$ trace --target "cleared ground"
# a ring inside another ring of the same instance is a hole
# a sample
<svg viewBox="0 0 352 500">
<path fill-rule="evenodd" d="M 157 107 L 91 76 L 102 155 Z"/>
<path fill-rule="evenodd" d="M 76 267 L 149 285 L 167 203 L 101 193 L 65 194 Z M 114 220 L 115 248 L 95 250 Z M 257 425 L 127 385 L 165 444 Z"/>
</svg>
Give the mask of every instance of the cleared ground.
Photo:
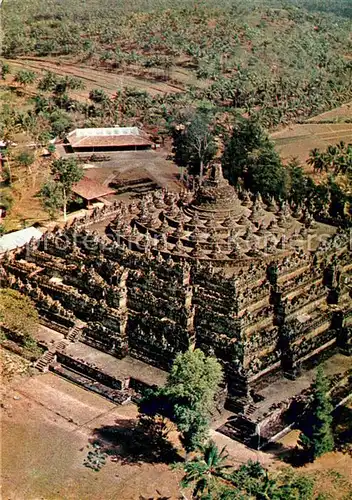
<svg viewBox="0 0 352 500">
<path fill-rule="evenodd" d="M 142 496 L 148 498 L 166 497 L 172 499 L 178 498 L 178 476 L 164 464 L 152 464 L 148 463 L 125 465 L 108 461 L 105 467 L 99 473 L 84 467 L 83 462 L 91 448 L 89 442 L 94 429 L 109 425 L 114 425 L 115 421 L 134 418 L 136 413 L 135 406 L 117 407 L 106 400 L 71 384 L 51 374 L 31 378 L 17 385 L 15 390 L 10 390 L 3 401 L 2 436 L 2 497 L 9 500 L 60 499 L 105 499 L 138 499 Z"/>
<path fill-rule="evenodd" d="M 133 460 L 115 462 L 108 459 L 106 464 L 98 473 L 82 465 L 92 447 L 91 442 L 98 435 L 102 436 L 104 430 L 129 425 L 135 420 L 137 414 L 135 405 L 118 406 L 51 373 L 29 377 L 23 374 L 22 364 L 17 356 L 6 354 L 6 362 L 12 366 L 19 362 L 19 369 L 12 370 L 15 375 L 11 382 L 2 387 L 1 417 L 2 421 L 1 457 L 2 477 L 1 498 L 9 500 L 67 500 L 103 500 L 108 499 L 134 500 L 167 498 L 173 500 L 180 498 L 179 484 L 180 472 L 171 471 L 167 464 Z M 312 463 L 295 471 L 311 475 L 316 479 L 316 493 L 332 493 L 333 498 L 347 500 L 352 493 L 350 475 L 352 468 L 352 456 L 338 452 L 328 454 Z M 297 444 L 297 431 L 292 431 L 266 453 L 252 450 L 211 429 L 211 436 L 220 448 L 226 445 L 235 466 L 250 459 L 257 460 L 270 469 L 276 469 L 286 466 L 280 458 Z"/>
<path fill-rule="evenodd" d="M 308 123 L 291 126 L 280 131 L 272 134 L 271 138 L 274 142 L 283 160 L 286 161 L 292 158 L 298 158 L 303 164 L 308 159 L 310 151 L 315 148 L 325 150 L 328 145 L 334 145 L 341 141 L 348 143 L 352 141 L 352 123 Z M 311 167 L 307 166 L 307 172 L 313 171 Z"/>
<path fill-rule="evenodd" d="M 21 69 L 30 69 L 40 74 L 49 70 L 59 75 L 66 76 L 73 76 L 82 79 L 85 85 L 85 89 L 81 91 L 74 91 L 72 95 L 84 97 L 88 96 L 90 90 L 97 88 L 103 89 L 110 95 L 125 87 L 133 87 L 139 90 L 143 90 L 148 91 L 151 95 L 178 92 L 184 90 L 184 83 L 195 83 L 192 79 L 192 75 L 185 70 L 175 70 L 171 77 L 177 83 L 172 83 L 151 78 L 139 77 L 133 76 L 127 73 L 107 71 L 101 68 L 97 69 L 78 63 L 69 62 L 61 59 L 54 60 L 38 58 L 22 59 L 8 60 L 8 62 L 15 72 Z"/>
<path fill-rule="evenodd" d="M 88 500 L 158 498 L 163 497 L 171 499 L 179 498 L 179 490 L 178 486 L 179 474 L 169 469 L 168 465 L 147 463 L 123 464 L 109 461 L 98 473 L 84 467 L 83 462 L 91 448 L 89 442 L 96 431 L 104 427 L 117 425 L 116 422 L 129 422 L 135 418 L 137 413 L 134 405 L 116 406 L 103 398 L 87 391 L 53 374 L 49 373 L 17 381 L 7 391 L 2 403 L 2 466 L 3 472 L 2 497 L 9 500 L 60 499 L 84 499 Z M 256 452 L 212 430 L 210 434 L 220 447 L 226 445 L 236 464 L 245 462 L 249 459 L 259 460 L 267 466 L 272 462 L 271 456 L 262 452 Z"/>
<path fill-rule="evenodd" d="M 314 123 L 327 121 L 334 120 L 343 122 L 348 120 L 352 120 L 352 102 L 343 105 L 335 109 L 328 111 L 317 116 L 309 119 L 306 121 L 309 122 Z"/>
</svg>

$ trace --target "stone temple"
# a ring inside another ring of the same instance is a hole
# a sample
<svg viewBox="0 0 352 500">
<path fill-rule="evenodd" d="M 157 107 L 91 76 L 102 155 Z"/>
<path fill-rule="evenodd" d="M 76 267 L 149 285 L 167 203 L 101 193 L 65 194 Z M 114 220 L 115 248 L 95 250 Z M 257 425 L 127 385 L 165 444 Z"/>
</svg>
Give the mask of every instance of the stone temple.
<svg viewBox="0 0 352 500">
<path fill-rule="evenodd" d="M 121 202 L 95 210 L 92 214 L 49 232 L 28 247 L 5 255 L 1 262 L 0 274 L 2 285 L 10 286 L 31 297 L 36 304 L 43 323 L 62 333 L 65 340 L 45 355 L 52 369 L 72 379 L 79 378 L 107 395 L 112 388 L 115 400 L 139 391 L 143 384 L 161 383 L 176 354 L 193 346 L 217 357 L 223 366 L 226 380 L 218 402 L 232 414 L 220 429 L 229 435 L 258 446 L 277 435 L 303 407 L 312 377 L 312 368 L 324 358 L 334 387 L 333 395 L 342 400 L 352 381 L 352 349 L 351 250 L 348 232 L 327 223 L 328 219 L 323 213 L 319 223 L 307 210 L 284 203 L 279 206 L 273 199 L 264 203 L 261 197 L 244 191 L 236 192 L 223 177 L 220 165 L 215 163 L 210 174 L 198 188 L 178 193 L 158 190 L 128 205 Z M 121 371 L 114 378 L 86 357 L 88 350 L 107 353 Z M 130 370 L 149 374 L 145 379 Z"/>
</svg>

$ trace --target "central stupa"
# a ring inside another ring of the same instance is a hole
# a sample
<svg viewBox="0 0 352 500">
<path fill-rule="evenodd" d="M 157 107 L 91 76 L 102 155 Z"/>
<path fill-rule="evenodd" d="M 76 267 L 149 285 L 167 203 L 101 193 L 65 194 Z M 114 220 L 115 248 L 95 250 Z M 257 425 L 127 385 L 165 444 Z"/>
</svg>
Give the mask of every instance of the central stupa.
<svg viewBox="0 0 352 500">
<path fill-rule="evenodd" d="M 161 190 L 146 195 L 137 203 L 130 204 L 126 209 L 124 205 L 117 207 L 117 216 L 110 225 L 110 232 L 114 238 L 132 250 L 151 253 L 165 259 L 170 258 L 175 260 L 194 259 L 213 261 L 215 266 L 224 267 L 249 264 L 255 260 L 272 259 L 273 255 L 293 252 L 296 247 L 302 246 L 314 222 L 308 213 L 303 214 L 298 206 L 293 210 L 286 202 L 279 208 L 274 199 L 265 204 L 260 195 L 254 195 L 245 191 L 238 193 L 223 176 L 221 163 L 215 162 L 201 184 L 193 191 L 185 190 L 179 194 Z"/>
</svg>

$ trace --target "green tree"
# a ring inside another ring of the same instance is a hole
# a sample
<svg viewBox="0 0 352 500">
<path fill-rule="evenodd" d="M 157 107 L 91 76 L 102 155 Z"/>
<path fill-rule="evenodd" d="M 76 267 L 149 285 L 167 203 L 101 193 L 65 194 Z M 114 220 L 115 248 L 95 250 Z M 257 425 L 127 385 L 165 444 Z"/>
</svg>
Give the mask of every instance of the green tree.
<svg viewBox="0 0 352 500">
<path fill-rule="evenodd" d="M 193 486 L 192 498 L 206 500 L 311 500 L 313 496 L 314 481 L 309 477 L 286 470 L 276 474 L 270 473 L 258 462 L 249 461 L 236 469 L 231 464 L 225 449 L 220 452 L 213 442 L 199 449 L 199 453 L 190 461 L 174 465 L 176 469 L 182 468 L 185 473 L 180 482 L 180 486 L 186 488 Z"/>
<path fill-rule="evenodd" d="M 307 452 L 309 458 L 313 460 L 327 452 L 332 451 L 334 447 L 334 440 L 332 430 L 332 414 L 333 408 L 328 391 L 329 391 L 329 384 L 322 367 L 319 367 L 317 373 L 313 386 L 312 400 L 308 419 L 305 423 L 305 430 L 300 436 L 300 442 Z"/>
<path fill-rule="evenodd" d="M 200 349 L 193 350 L 189 350 L 184 353 L 178 354 L 174 362 L 166 384 L 166 389 L 169 396 L 173 402 L 174 419 L 182 435 L 182 441 L 187 452 L 195 449 L 204 442 L 207 435 L 211 417 L 215 406 L 215 397 L 222 379 L 222 371 L 221 366 L 215 358 L 206 356 Z"/>
<path fill-rule="evenodd" d="M 36 81 L 36 76 L 35 72 L 28 70 L 19 70 L 15 75 L 15 81 L 24 86 L 27 85 L 32 84 Z"/>
<path fill-rule="evenodd" d="M 196 112 L 192 111 L 181 115 L 174 122 L 171 128 L 173 140 L 173 151 L 175 156 L 175 160 L 179 165 L 193 168 L 202 181 L 204 173 L 204 169 L 214 156 L 217 150 L 217 146 L 215 140 L 213 117 L 208 111 L 202 110 L 197 110 Z"/>
<path fill-rule="evenodd" d="M 105 91 L 102 89 L 94 89 L 90 91 L 89 95 L 89 99 L 95 103 L 103 103 L 107 101 L 108 101 L 109 98 Z"/>
<path fill-rule="evenodd" d="M 180 433 L 182 442 L 187 452 L 197 449 L 206 440 L 212 414 L 215 407 L 215 397 L 222 379 L 222 368 L 216 358 L 208 357 L 199 349 L 195 349 L 178 354 L 174 362 L 165 387 L 146 393 L 140 404 L 140 412 L 149 415 L 161 415 L 167 417 L 176 424 Z"/>
<path fill-rule="evenodd" d="M 25 167 L 30 173 L 31 171 L 31 167 L 35 160 L 35 157 L 33 153 L 29 151 L 25 150 L 22 150 L 16 157 L 16 161 Z"/>
<path fill-rule="evenodd" d="M 43 200 L 44 206 L 51 210 L 63 209 L 64 219 L 66 222 L 67 218 L 67 205 L 72 196 L 72 188 L 77 182 L 83 178 L 83 168 L 79 165 L 75 159 L 60 158 L 60 159 L 54 161 L 51 168 L 52 180 L 43 185 L 40 193 Z"/>
<path fill-rule="evenodd" d="M 1 79 L 4 80 L 5 80 L 7 75 L 10 74 L 10 68 L 9 64 L 3 61 L 1 61 L 0 64 L 0 71 Z"/>
<path fill-rule="evenodd" d="M 38 89 L 44 91 L 53 91 L 58 83 L 60 79 L 60 77 L 56 74 L 50 71 L 46 71 L 43 77 L 39 80 L 38 85 Z"/>
<path fill-rule="evenodd" d="M 39 194 L 41 198 L 43 206 L 49 214 L 52 219 L 54 219 L 59 211 L 63 207 L 63 203 L 62 190 L 60 185 L 52 179 L 48 180 L 50 181 L 45 182 L 42 186 Z"/>
<path fill-rule="evenodd" d="M 280 158 L 275 150 L 274 145 L 261 127 L 255 119 L 245 120 L 241 119 L 234 128 L 233 132 L 226 145 L 222 161 L 224 174 L 232 185 L 237 185 L 241 178 L 246 188 L 254 192 L 258 192 L 267 197 L 273 196 L 277 198 L 281 198 L 286 196 L 287 173 L 281 162 Z"/>
<path fill-rule="evenodd" d="M 296 159 L 292 159 L 287 166 L 289 182 L 288 180 L 288 196 L 294 203 L 299 204 L 303 204 L 305 200 L 310 193 L 310 186 L 308 182 L 308 178 L 305 174 L 303 169 L 299 163 Z"/>
<path fill-rule="evenodd" d="M 219 479 L 223 479 L 226 473 L 231 466 L 226 463 L 228 456 L 225 447 L 220 451 L 212 440 L 203 446 L 199 447 L 199 451 L 191 460 L 184 462 L 181 466 L 185 473 L 180 484 L 182 488 L 187 488 L 193 484 L 193 498 L 203 498 L 207 495 L 211 498 L 216 498 L 211 494 L 215 494 L 218 489 L 219 483 Z M 179 464 L 177 467 L 180 468 Z"/>
</svg>

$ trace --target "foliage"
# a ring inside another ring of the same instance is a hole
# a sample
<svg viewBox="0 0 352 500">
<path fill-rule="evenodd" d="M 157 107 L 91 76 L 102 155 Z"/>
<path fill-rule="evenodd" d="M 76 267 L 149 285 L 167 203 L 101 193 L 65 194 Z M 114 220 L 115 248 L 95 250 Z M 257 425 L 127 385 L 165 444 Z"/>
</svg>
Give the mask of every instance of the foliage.
<svg viewBox="0 0 352 500">
<path fill-rule="evenodd" d="M 21 151 L 16 157 L 16 161 L 27 168 L 29 168 L 34 162 L 35 158 L 33 153 L 29 151 L 25 150 Z"/>
<path fill-rule="evenodd" d="M 26 85 L 34 83 L 36 79 L 36 75 L 33 71 L 27 70 L 19 70 L 15 75 L 15 81 L 22 85 Z"/>
<path fill-rule="evenodd" d="M 314 171 L 318 172 L 327 171 L 325 172 L 331 171 L 335 174 L 347 174 L 352 171 L 352 144 L 346 144 L 342 141 L 335 145 L 329 145 L 326 150 L 322 152 L 316 148 L 310 151 L 308 163 L 313 166 Z"/>
<path fill-rule="evenodd" d="M 225 463 L 228 457 L 228 454 L 224 447 L 220 452 L 213 441 L 210 441 L 199 449 L 200 453 L 196 453 L 198 454 L 190 460 L 180 465 L 177 465 L 178 468 L 182 467 L 185 473 L 181 481 L 181 487 L 186 488 L 193 484 L 193 498 L 204 498 L 204 495 L 210 495 L 217 490 L 217 482 L 219 478 L 223 478 L 226 471 L 230 466 Z"/>
<path fill-rule="evenodd" d="M 223 164 L 224 174 L 232 184 L 237 185 L 241 179 L 245 187 L 255 193 L 259 192 L 266 197 L 286 198 L 287 173 L 281 162 L 279 155 L 275 151 L 273 143 L 269 139 L 267 135 L 255 119 L 240 120 L 234 128 L 231 136 L 227 142 L 223 157 Z"/>
<path fill-rule="evenodd" d="M 106 93 L 103 89 L 93 89 L 89 94 L 89 99 L 96 103 L 100 103 L 104 102 L 108 100 L 108 97 Z"/>
<path fill-rule="evenodd" d="M 198 453 L 190 460 L 175 466 L 184 470 L 184 475 L 181 481 L 181 488 L 193 487 L 192 498 L 227 500 L 309 500 L 313 498 L 313 490 L 314 482 L 307 476 L 294 474 L 287 469 L 276 474 L 271 474 L 257 462 L 250 461 L 236 469 L 227 460 L 228 456 L 224 448 L 221 453 L 212 441 L 203 447 L 198 449 Z"/>
<path fill-rule="evenodd" d="M 39 194 L 41 198 L 43 206 L 47 211 L 52 219 L 55 219 L 59 211 L 63 206 L 63 199 L 61 186 L 56 182 L 54 180 L 50 179 L 42 185 L 41 189 Z"/>
<path fill-rule="evenodd" d="M 63 158 L 53 161 L 51 169 L 52 179 L 48 181 L 42 186 L 40 194 L 44 205 L 52 216 L 58 210 L 62 207 L 65 221 L 67 217 L 67 205 L 72 196 L 72 189 L 73 185 L 83 178 L 83 169 L 74 158 L 65 159 Z"/>
<path fill-rule="evenodd" d="M 186 92 L 189 105 L 194 98 L 254 114 L 265 127 L 273 127 L 310 116 L 351 99 L 351 62 L 344 56 L 350 48 L 349 34 L 350 26 L 348 0 L 337 0 L 333 5 L 316 1 L 294 0 L 287 2 L 271 0 L 264 3 L 250 0 L 244 5 L 231 2 L 218 3 L 213 0 L 205 0 L 200 5 L 181 0 L 175 3 L 166 0 L 160 5 L 140 0 L 134 3 L 88 0 L 84 12 L 78 0 L 73 0 L 69 6 L 52 0 L 35 0 L 28 9 L 28 3 L 16 1 L 16 10 L 6 3 L 3 48 L 4 57 L 33 56 L 63 56 L 76 62 L 81 61 L 106 69 L 116 69 L 147 78 L 167 78 L 172 80 L 181 73 L 195 88 Z"/>
<path fill-rule="evenodd" d="M 11 72 L 9 64 L 4 61 L 0 61 L 0 75 L 2 80 L 5 80 L 7 75 Z"/>
<path fill-rule="evenodd" d="M 107 454 L 103 451 L 102 451 L 100 446 L 97 444 L 93 444 L 93 450 L 89 451 L 86 458 L 83 463 L 84 466 L 93 470 L 97 473 L 106 463 Z"/>
<path fill-rule="evenodd" d="M 147 392 L 139 405 L 140 413 L 151 416 L 156 415 L 162 415 L 175 422 L 181 435 L 181 440 L 187 452 L 193 450 L 203 443 L 207 435 L 210 420 L 214 407 L 215 396 L 222 379 L 222 369 L 216 358 L 208 357 L 199 349 L 178 354 L 174 362 L 165 387 Z"/>
<path fill-rule="evenodd" d="M 0 290 L 0 323 L 11 331 L 25 335 L 30 335 L 36 329 L 38 320 L 38 314 L 31 300 L 27 296 L 21 295 L 18 291 L 5 288 Z"/>
<path fill-rule="evenodd" d="M 8 189 L 2 189 L 0 192 L 0 207 L 5 208 L 3 209 L 8 210 L 12 207 L 13 203 L 14 200 L 10 190 Z"/>
<path fill-rule="evenodd" d="M 328 381 L 324 373 L 322 367 L 319 367 L 317 373 L 313 386 L 313 393 L 309 416 L 308 420 L 305 421 L 305 428 L 300 437 L 300 441 L 302 445 L 307 452 L 309 459 L 314 460 L 325 453 L 333 450 L 334 446 L 334 440 L 332 430 L 332 413 L 333 407 L 331 403 L 329 393 L 328 395 L 329 387 Z"/>
<path fill-rule="evenodd" d="M 213 117 L 205 110 L 198 109 L 197 111 L 189 110 L 176 118 L 171 128 L 173 140 L 173 151 L 175 155 L 175 161 L 180 165 L 193 167 L 200 177 L 203 177 L 204 168 L 214 156 L 217 149 L 214 134 L 214 130 Z"/>
</svg>

